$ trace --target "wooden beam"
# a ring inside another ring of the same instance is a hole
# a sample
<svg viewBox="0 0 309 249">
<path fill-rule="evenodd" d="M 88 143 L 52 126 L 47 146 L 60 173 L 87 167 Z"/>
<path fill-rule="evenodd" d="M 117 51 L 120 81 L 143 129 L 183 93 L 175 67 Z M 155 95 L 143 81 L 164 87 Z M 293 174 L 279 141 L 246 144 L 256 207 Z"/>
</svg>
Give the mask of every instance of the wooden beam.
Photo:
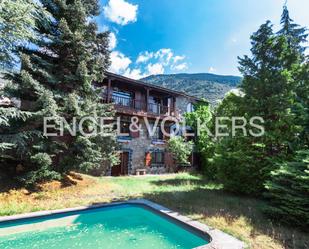
<svg viewBox="0 0 309 249">
<path fill-rule="evenodd" d="M 107 103 L 110 103 L 111 101 L 110 102 L 111 98 L 111 80 L 109 77 L 108 81 L 107 92 Z"/>
<path fill-rule="evenodd" d="M 149 99 L 150 89 L 148 88 L 146 88 L 146 112 L 148 112 L 148 107 Z"/>
</svg>

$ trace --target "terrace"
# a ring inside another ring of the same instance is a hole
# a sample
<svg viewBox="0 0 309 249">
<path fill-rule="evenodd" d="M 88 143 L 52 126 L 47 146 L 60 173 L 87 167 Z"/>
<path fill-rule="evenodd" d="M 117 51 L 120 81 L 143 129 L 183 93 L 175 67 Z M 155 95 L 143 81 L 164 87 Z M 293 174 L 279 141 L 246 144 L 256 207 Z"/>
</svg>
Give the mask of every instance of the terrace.
<svg viewBox="0 0 309 249">
<path fill-rule="evenodd" d="M 176 98 L 180 93 L 159 87 L 154 86 L 138 81 L 133 80 L 120 76 L 108 73 L 107 78 L 103 82 L 102 102 L 107 103 L 114 103 L 117 112 L 125 114 L 141 116 L 160 117 L 162 118 L 171 116 L 172 117 L 179 117 L 179 112 L 176 107 Z"/>
<path fill-rule="evenodd" d="M 163 105 L 159 103 L 155 103 L 143 101 L 144 100 L 135 99 L 129 96 L 122 96 L 118 93 L 113 93 L 109 100 L 109 98 L 107 94 L 103 94 L 102 98 L 104 103 L 113 103 L 118 111 L 125 110 L 125 109 L 130 110 L 152 114 L 162 116 L 160 115 L 167 116 L 174 116 L 175 112 L 174 108 L 170 106 Z"/>
</svg>

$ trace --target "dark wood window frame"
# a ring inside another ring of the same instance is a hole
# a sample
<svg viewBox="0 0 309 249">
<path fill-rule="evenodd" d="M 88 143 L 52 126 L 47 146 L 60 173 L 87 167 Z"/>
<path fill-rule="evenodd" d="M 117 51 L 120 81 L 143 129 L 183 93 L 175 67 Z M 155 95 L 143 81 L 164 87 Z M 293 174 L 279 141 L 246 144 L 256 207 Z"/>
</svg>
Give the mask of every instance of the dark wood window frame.
<svg viewBox="0 0 309 249">
<path fill-rule="evenodd" d="M 164 158 L 165 154 L 164 151 L 152 151 L 151 154 L 151 164 L 164 164 Z"/>
</svg>

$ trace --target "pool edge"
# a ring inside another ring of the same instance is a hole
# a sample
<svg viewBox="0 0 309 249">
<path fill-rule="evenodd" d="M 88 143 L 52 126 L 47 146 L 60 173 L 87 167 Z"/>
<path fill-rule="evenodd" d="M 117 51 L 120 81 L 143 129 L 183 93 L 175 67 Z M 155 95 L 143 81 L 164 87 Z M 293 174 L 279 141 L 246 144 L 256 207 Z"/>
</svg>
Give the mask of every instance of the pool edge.
<svg viewBox="0 0 309 249">
<path fill-rule="evenodd" d="M 207 244 L 193 249 L 242 249 L 246 247 L 245 243 L 217 229 L 212 228 L 204 224 L 197 221 L 191 219 L 169 209 L 161 205 L 145 199 L 134 199 L 134 200 L 111 202 L 112 203 L 100 203 L 86 206 L 82 206 L 71 208 L 52 210 L 34 212 L 9 216 L 0 217 L 0 223 L 5 222 L 11 222 L 26 219 L 43 217 L 58 214 L 62 214 L 92 209 L 106 207 L 115 206 L 123 204 L 135 204 L 142 205 L 169 218 L 190 228 L 198 233 L 202 236 L 209 236 L 210 240 L 211 241 Z"/>
</svg>

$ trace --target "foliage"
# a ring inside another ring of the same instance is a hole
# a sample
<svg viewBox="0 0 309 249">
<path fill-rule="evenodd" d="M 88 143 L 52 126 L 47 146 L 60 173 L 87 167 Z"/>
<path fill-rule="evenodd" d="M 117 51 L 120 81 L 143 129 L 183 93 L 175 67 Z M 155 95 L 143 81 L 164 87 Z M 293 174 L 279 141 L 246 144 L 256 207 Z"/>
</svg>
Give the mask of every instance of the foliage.
<svg viewBox="0 0 309 249">
<path fill-rule="evenodd" d="M 239 193 L 251 194 L 255 195 L 262 192 L 264 188 L 263 184 L 269 173 L 273 168 L 273 163 L 269 159 L 265 149 L 265 145 L 261 139 L 247 136 L 240 130 L 235 130 L 235 134 L 233 136 L 232 127 L 232 121 L 229 120 L 221 124 L 226 124 L 229 136 L 223 137 L 217 137 L 213 147 L 213 153 L 209 156 L 214 168 L 216 169 L 214 178 L 223 183 L 226 190 Z M 245 116 L 245 108 L 243 96 L 236 95 L 232 93 L 228 95 L 216 109 L 214 118 L 223 117 L 228 117 L 228 118 Z M 247 131 L 252 127 L 246 125 Z"/>
<path fill-rule="evenodd" d="M 213 153 L 214 145 L 213 128 L 212 122 L 213 114 L 211 110 L 209 105 L 201 102 L 194 105 L 194 111 L 185 114 L 185 118 L 186 124 L 193 128 L 196 132 L 197 137 L 195 143 L 195 148 L 201 157 L 203 167 L 202 169 L 205 174 L 210 178 L 214 178 L 215 173 L 216 169 L 212 162 L 211 157 Z"/>
<path fill-rule="evenodd" d="M 17 165 L 21 165 L 23 170 L 17 178 L 31 184 L 35 181 L 43 180 L 54 175 L 54 171 L 62 174 L 74 169 L 78 171 L 87 171 L 100 167 L 103 160 L 112 163 L 117 159 L 115 152 L 116 140 L 114 135 L 106 136 L 102 133 L 84 134 L 78 129 L 79 121 L 86 116 L 93 117 L 92 121 L 83 122 L 83 130 L 87 133 L 94 128 L 101 129 L 100 117 L 113 117 L 114 113 L 110 105 L 102 104 L 100 100 L 101 87 L 92 85 L 96 82 L 101 82 L 104 77 L 104 73 L 109 64 L 108 37 L 108 32 L 99 33 L 93 19 L 98 13 L 98 0 L 54 1 L 41 1 L 39 4 L 48 12 L 50 17 L 36 20 L 36 31 L 40 39 L 35 41 L 32 47 L 20 46 L 19 51 L 21 58 L 21 68 L 19 72 L 7 74 L 6 77 L 10 80 L 5 89 L 6 96 L 20 100 L 20 107 L 0 107 L 0 112 L 5 114 L 1 117 L 0 132 L 0 143 L 3 151 L 0 155 L 2 170 L 8 170 L 14 177 Z M 64 126 L 64 135 L 60 136 L 58 129 L 52 129 L 48 132 L 58 132 L 57 137 L 44 136 L 43 129 L 43 117 L 48 117 L 54 122 L 48 122 L 58 127 L 62 117 L 69 123 Z M 37 159 L 36 154 L 43 155 L 49 156 L 52 161 L 52 167 L 42 157 Z M 72 136 L 69 132 L 69 128 L 77 128 L 77 136 Z"/>
<path fill-rule="evenodd" d="M 274 167 L 273 162 L 265 156 L 264 144 L 252 144 L 252 141 L 246 137 L 238 138 L 226 138 L 216 144 L 213 158 L 213 162 L 217 170 L 216 179 L 224 184 L 225 189 L 232 192 L 245 194 L 256 195 L 264 191 L 264 181 L 269 178 L 269 173 Z"/>
<path fill-rule="evenodd" d="M 188 160 L 189 156 L 192 154 L 193 148 L 193 144 L 191 141 L 187 142 L 186 142 L 184 138 L 180 136 L 172 136 L 168 141 L 167 148 L 172 154 L 177 164 L 182 165 L 187 165 L 191 163 Z"/>
<path fill-rule="evenodd" d="M 35 168 L 31 171 L 27 173 L 22 176 L 18 177 L 19 181 L 25 184 L 25 186 L 32 186 L 39 181 L 44 181 L 53 180 L 57 179 L 58 181 L 61 177 L 61 175 L 57 172 L 52 169 L 52 161 L 50 157 L 47 153 L 38 153 L 33 156 L 30 159 L 34 167 Z"/>
<path fill-rule="evenodd" d="M 279 169 L 272 172 L 271 176 L 271 180 L 266 183 L 267 192 L 266 197 L 271 201 L 271 205 L 267 210 L 272 216 L 282 220 L 283 222 L 296 224 L 303 227 L 309 227 L 309 149 L 306 150 L 298 151 L 292 161 L 282 163 Z"/>
<path fill-rule="evenodd" d="M 271 22 L 267 21 L 251 36 L 252 56 L 245 56 L 239 59 L 240 66 L 239 68 L 243 75 L 241 90 L 242 94 L 238 96 L 233 94 L 227 96 L 215 112 L 215 116 L 238 117 L 244 117 L 248 120 L 253 116 L 263 117 L 265 133 L 260 137 L 246 136 L 240 132 L 236 133 L 234 137 L 230 136 L 217 139 L 212 159 L 217 168 L 217 179 L 221 181 L 227 190 L 249 194 L 261 194 L 265 190 L 264 183 L 270 179 L 272 171 L 277 169 L 278 164 L 290 159 L 293 155 L 293 151 L 297 149 L 303 142 L 299 136 L 304 132 L 304 123 L 303 115 L 306 111 L 306 107 L 298 94 L 298 88 L 300 83 L 307 85 L 308 77 L 301 73 L 306 65 L 302 47 L 300 43 L 303 39 L 291 38 L 291 31 L 287 32 L 280 30 L 276 35 L 273 31 Z M 302 28 L 295 34 L 306 37 Z M 231 125 L 229 121 L 227 129 L 231 135 Z M 284 8 L 283 18 L 287 16 Z M 283 24 L 287 22 L 282 20 Z"/>
<path fill-rule="evenodd" d="M 7 68 L 12 68 L 19 58 L 13 54 L 17 52 L 17 47 L 28 43 L 38 38 L 38 34 L 36 32 L 36 21 L 42 20 L 48 14 L 40 5 L 37 1 L 29 0 L 17 0 L 13 1 L 9 0 L 1 0 L 0 3 L 0 66 Z"/>
</svg>

